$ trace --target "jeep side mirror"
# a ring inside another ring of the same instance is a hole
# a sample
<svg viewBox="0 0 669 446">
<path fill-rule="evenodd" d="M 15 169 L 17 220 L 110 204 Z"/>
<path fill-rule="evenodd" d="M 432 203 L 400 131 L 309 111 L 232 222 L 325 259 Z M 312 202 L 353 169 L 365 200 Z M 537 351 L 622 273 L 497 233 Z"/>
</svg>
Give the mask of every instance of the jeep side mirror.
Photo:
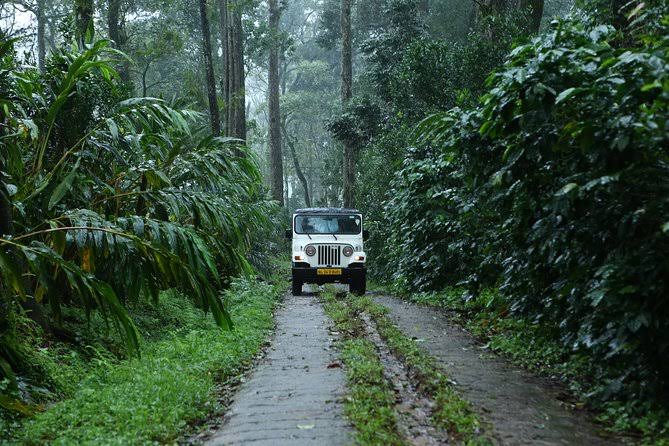
<svg viewBox="0 0 669 446">
<path fill-rule="evenodd" d="M 286 229 L 285 232 L 285 238 L 288 240 L 292 240 L 292 234 L 293 236 L 292 229 Z"/>
<path fill-rule="evenodd" d="M 369 231 L 365 229 L 363 231 L 363 240 L 365 240 L 366 241 L 369 237 Z"/>
</svg>

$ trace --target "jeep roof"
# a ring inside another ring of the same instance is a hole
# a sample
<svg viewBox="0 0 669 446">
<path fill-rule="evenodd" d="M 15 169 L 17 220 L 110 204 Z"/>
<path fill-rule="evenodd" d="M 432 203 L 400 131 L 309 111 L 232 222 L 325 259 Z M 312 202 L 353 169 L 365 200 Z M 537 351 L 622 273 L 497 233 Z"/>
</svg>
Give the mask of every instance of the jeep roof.
<svg viewBox="0 0 669 446">
<path fill-rule="evenodd" d="M 295 214 L 360 214 L 361 212 L 355 209 L 339 208 L 304 208 L 295 210 Z"/>
</svg>

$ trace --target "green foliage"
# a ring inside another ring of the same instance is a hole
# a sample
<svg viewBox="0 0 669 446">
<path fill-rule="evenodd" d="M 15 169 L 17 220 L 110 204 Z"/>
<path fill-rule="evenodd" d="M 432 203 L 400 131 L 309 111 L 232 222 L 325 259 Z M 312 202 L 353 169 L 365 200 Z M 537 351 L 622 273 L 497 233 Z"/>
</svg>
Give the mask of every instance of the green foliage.
<svg viewBox="0 0 669 446">
<path fill-rule="evenodd" d="M 369 67 L 367 75 L 375 93 L 384 100 L 389 100 L 389 82 L 393 73 L 399 48 L 404 48 L 413 42 L 426 36 L 424 16 L 420 11 L 419 2 L 408 0 L 389 0 L 383 6 L 382 14 L 383 22 L 379 30 L 364 42 L 361 49 L 367 60 Z"/>
<path fill-rule="evenodd" d="M 666 2 L 643 5 L 630 13 L 629 26 L 623 33 L 586 17 L 555 21 L 545 34 L 513 50 L 504 66 L 488 79 L 488 92 L 478 107 L 468 111 L 457 109 L 428 118 L 417 128 L 417 148 L 410 151 L 394 183 L 386 209 L 391 223 L 390 246 L 397 246 L 397 279 L 409 289 L 436 290 L 446 283 L 466 285 L 470 291 L 499 284 L 510 311 L 554 326 L 564 347 L 593 357 L 599 383 L 591 396 L 598 400 L 655 398 L 666 391 L 669 306 L 664 298 L 669 290 L 669 262 L 663 253 L 669 252 L 668 144 L 669 48 Z"/>
<path fill-rule="evenodd" d="M 489 73 L 503 63 L 506 53 L 513 43 L 526 35 L 525 24 L 528 20 L 523 12 L 500 16 L 494 15 L 483 17 L 469 34 L 464 42 L 457 42 L 425 38 L 416 39 L 407 44 L 397 64 L 393 64 L 390 69 L 388 96 L 392 104 L 402 115 L 404 120 L 414 121 L 423 118 L 432 112 L 447 109 L 452 107 L 473 104 L 485 90 L 485 81 Z"/>
<path fill-rule="evenodd" d="M 126 309 L 129 303 L 145 300 L 157 301 L 160 290 L 178 288 L 200 308 L 210 312 L 219 326 L 230 327 L 231 321 L 219 292 L 229 277 L 252 270 L 245 257 L 251 244 L 248 232 L 268 225 L 269 204 L 264 200 L 259 173 L 252 155 L 238 157 L 233 141 L 202 134 L 203 120 L 199 113 L 171 108 L 161 100 L 136 98 L 119 101 L 115 91 L 118 79 L 110 58 L 119 55 L 102 40 L 80 51 L 55 55 L 45 75 L 15 66 L 10 44 L 2 40 L 0 79 L 3 118 L 0 188 L 10 198 L 11 214 L 3 227 L 11 223 L 15 231 L 0 238 L 0 294 L 6 307 L 13 311 L 25 300 L 48 308 L 48 322 L 60 327 L 66 307 L 83 308 L 88 315 L 97 310 L 119 330 L 132 352 L 140 346 L 137 330 Z M 10 321 L 3 333 L 3 363 L 22 370 L 31 368 L 16 350 L 4 346 L 16 344 Z M 8 367 L 2 367 L 1 377 L 12 377 Z"/>
<path fill-rule="evenodd" d="M 433 257 L 430 249 L 421 251 L 420 263 L 410 260 L 401 249 L 393 250 L 394 245 L 388 242 L 391 236 L 391 223 L 383 203 L 389 201 L 389 207 L 395 206 L 394 198 L 401 202 L 392 186 L 393 175 L 401 169 L 408 147 L 412 145 L 411 134 L 414 125 L 434 111 L 459 105 L 463 107 L 473 103 L 485 90 L 485 79 L 489 71 L 501 63 L 514 41 L 524 38 L 525 31 L 522 25 L 523 15 L 513 16 L 489 16 L 479 21 L 463 42 L 431 39 L 421 33 L 406 31 L 400 35 L 413 36 L 401 45 L 402 51 L 391 45 L 385 45 L 383 39 L 371 44 L 377 53 L 386 52 L 385 58 L 394 61 L 381 72 L 370 76 L 387 86 L 384 96 L 357 102 L 343 114 L 341 121 L 348 120 L 347 125 L 343 125 L 349 132 L 353 129 L 356 143 L 361 144 L 359 170 L 365 173 L 364 178 L 374 180 L 358 181 L 356 199 L 359 207 L 364 211 L 371 238 L 368 243 L 370 275 L 380 280 L 386 280 L 399 270 L 397 262 L 404 262 L 399 269 L 416 268 L 417 276 L 427 273 L 426 281 L 432 280 L 435 269 L 422 266 Z M 407 229 L 419 244 L 426 242 L 426 232 L 419 230 L 414 232 L 407 225 Z M 413 217 L 423 218 L 426 224 L 432 224 L 439 209 Z M 376 89 L 376 83 L 368 79 L 364 85 Z M 428 184 L 436 178 L 427 178 L 421 184 Z M 395 20 L 398 26 L 403 23 L 401 17 Z M 406 22 L 411 28 L 415 21 Z M 437 239 L 435 246 L 441 248 Z"/>
<path fill-rule="evenodd" d="M 67 384 L 66 399 L 50 407 L 26 422 L 22 430 L 14 432 L 16 439 L 24 444 L 40 444 L 57 439 L 61 444 L 149 444 L 175 441 L 189 423 L 199 420 L 216 410 L 216 383 L 236 375 L 244 365 L 250 363 L 265 341 L 273 326 L 272 310 L 283 288 L 243 279 L 235 281 L 225 295 L 235 327 L 233 331 L 218 330 L 213 320 L 186 300 L 172 291 L 162 294 L 156 306 L 143 304 L 131 309 L 139 330 L 147 335 L 143 344 L 143 356 L 119 361 L 100 345 L 86 347 L 82 352 L 57 346 L 47 347 L 38 352 L 44 362 L 54 364 L 48 371 L 57 380 Z"/>
</svg>

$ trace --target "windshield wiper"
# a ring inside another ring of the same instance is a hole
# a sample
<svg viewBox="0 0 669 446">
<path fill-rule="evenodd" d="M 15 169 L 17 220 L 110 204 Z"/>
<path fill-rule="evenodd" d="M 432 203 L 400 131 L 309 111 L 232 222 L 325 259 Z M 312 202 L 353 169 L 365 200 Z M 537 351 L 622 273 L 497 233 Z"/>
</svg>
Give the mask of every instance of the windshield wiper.
<svg viewBox="0 0 669 446">
<path fill-rule="evenodd" d="M 310 234 L 308 232 L 307 234 L 310 240 L 313 240 Z"/>
<path fill-rule="evenodd" d="M 333 233 L 330 234 L 336 239 L 334 240 L 338 240 L 335 234 Z"/>
</svg>

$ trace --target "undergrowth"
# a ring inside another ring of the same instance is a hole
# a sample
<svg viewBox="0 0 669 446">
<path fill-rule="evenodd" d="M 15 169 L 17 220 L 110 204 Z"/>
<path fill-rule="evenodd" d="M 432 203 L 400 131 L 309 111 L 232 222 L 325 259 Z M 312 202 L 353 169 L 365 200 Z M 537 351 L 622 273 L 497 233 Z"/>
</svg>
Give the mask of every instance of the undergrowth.
<svg viewBox="0 0 669 446">
<path fill-rule="evenodd" d="M 44 386 L 42 394 L 32 391 L 33 395 L 41 395 L 41 405 L 33 416 L 23 420 L 4 414 L 0 434 L 9 441 L 26 444 L 144 444 L 174 442 L 187 426 L 213 411 L 216 401 L 215 383 L 234 374 L 250 362 L 260 349 L 273 325 L 272 311 L 284 284 L 272 285 L 248 279 L 237 279 L 224 295 L 235 325 L 233 331 L 225 331 L 216 326 L 212 318 L 172 291 L 161 294 L 158 305 L 152 306 L 146 304 L 130 309 L 142 337 L 141 357 L 125 357 L 120 342 L 109 329 L 106 335 L 98 335 L 104 322 L 93 317 L 88 325 L 82 315 L 75 312 L 66 315 L 67 322 L 80 337 L 79 344 L 71 345 L 49 341 L 34 332 L 32 354 L 44 375 L 40 381 L 27 377 L 33 388 Z"/>
</svg>

